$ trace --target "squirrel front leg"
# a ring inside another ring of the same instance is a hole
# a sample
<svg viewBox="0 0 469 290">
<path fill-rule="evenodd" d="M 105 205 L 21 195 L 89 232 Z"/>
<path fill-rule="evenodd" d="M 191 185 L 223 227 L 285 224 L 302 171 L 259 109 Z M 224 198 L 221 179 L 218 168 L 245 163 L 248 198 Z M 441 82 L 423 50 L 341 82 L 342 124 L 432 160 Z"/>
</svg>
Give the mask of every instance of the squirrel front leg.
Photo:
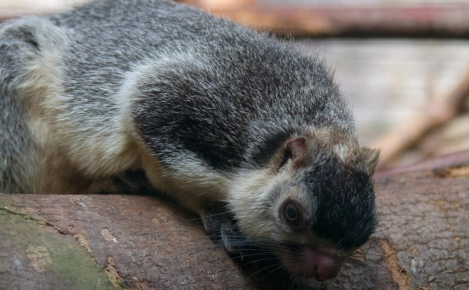
<svg viewBox="0 0 469 290">
<path fill-rule="evenodd" d="M 214 207 L 205 207 L 202 211 L 200 215 L 204 228 L 206 231 L 214 241 L 220 243 L 225 249 L 230 256 L 236 256 L 240 255 L 242 258 L 242 250 L 246 248 L 247 242 L 245 236 L 241 233 L 231 212 L 224 210 L 217 209 Z"/>
</svg>

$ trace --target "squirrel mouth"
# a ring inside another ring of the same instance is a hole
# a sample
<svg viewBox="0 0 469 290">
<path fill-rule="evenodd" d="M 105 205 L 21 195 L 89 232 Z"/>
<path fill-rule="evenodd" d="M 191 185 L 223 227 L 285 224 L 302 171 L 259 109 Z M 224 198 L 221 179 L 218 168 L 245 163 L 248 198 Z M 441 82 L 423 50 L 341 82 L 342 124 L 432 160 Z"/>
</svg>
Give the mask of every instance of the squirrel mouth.
<svg viewBox="0 0 469 290">
<path fill-rule="evenodd" d="M 323 281 L 335 278 L 339 273 L 345 259 L 335 254 L 328 253 L 305 246 L 301 246 L 299 251 L 286 258 L 284 262 L 290 272 L 296 276 L 304 278 L 315 278 L 319 281 Z"/>
</svg>

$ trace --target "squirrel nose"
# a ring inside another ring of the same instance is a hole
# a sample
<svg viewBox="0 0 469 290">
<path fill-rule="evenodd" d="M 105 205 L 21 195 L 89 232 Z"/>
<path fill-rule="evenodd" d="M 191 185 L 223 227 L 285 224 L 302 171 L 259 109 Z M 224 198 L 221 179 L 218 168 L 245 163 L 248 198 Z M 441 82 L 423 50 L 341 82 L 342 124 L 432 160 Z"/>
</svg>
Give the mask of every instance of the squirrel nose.
<svg viewBox="0 0 469 290">
<path fill-rule="evenodd" d="M 299 254 L 300 256 L 298 261 L 301 261 L 301 266 L 297 267 L 294 267 L 298 275 L 306 278 L 310 278 L 315 277 L 319 281 L 323 281 L 335 278 L 339 273 L 343 263 L 343 259 L 340 257 L 333 254 L 327 253 L 308 247 L 304 247 Z"/>
<path fill-rule="evenodd" d="M 342 264 L 342 262 L 340 258 L 333 255 L 328 254 L 319 252 L 317 252 L 316 258 L 313 262 L 316 266 L 316 280 L 321 281 L 332 279 L 336 277 L 340 271 Z"/>
<path fill-rule="evenodd" d="M 316 269 L 316 279 L 319 281 L 323 281 L 335 278 L 339 273 L 342 266 L 342 259 L 334 255 L 314 250 L 314 259 L 311 260 L 312 265 L 309 266 L 313 268 L 311 269 Z"/>
</svg>

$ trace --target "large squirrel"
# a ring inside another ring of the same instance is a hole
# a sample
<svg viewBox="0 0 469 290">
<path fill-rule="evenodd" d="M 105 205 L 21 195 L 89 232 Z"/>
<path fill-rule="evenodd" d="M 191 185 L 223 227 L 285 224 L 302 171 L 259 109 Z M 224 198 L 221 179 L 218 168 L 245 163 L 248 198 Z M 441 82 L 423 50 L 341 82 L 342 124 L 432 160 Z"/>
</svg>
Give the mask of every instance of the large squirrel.
<svg viewBox="0 0 469 290">
<path fill-rule="evenodd" d="M 316 57 L 308 55 L 292 44 L 210 15 L 185 5 L 155 0 L 108 0 L 90 3 L 71 11 L 47 17 L 31 16 L 7 22 L 0 26 L 0 193 L 80 193 L 100 179 L 119 175 L 129 171 L 142 171 L 153 187 L 200 215 L 207 233 L 220 238 L 229 252 L 236 253 L 251 245 L 275 253 L 281 263 L 295 276 L 323 280 L 334 278 L 347 258 L 370 237 L 377 224 L 372 177 L 378 158 L 378 152 L 359 145 L 352 115 L 342 97 L 329 69 Z"/>
</svg>

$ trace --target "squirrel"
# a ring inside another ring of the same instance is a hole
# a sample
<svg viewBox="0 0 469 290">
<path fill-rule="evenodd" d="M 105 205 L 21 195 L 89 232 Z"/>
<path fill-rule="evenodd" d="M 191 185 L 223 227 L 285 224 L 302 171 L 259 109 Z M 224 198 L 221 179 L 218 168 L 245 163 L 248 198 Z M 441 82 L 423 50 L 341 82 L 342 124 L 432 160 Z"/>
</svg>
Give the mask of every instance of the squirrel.
<svg viewBox="0 0 469 290">
<path fill-rule="evenodd" d="M 120 175 L 130 170 L 143 171 L 152 187 L 199 215 L 207 232 L 220 239 L 229 253 L 240 253 L 248 244 L 274 253 L 282 265 L 296 277 L 324 280 L 336 277 L 348 257 L 368 239 L 375 229 L 377 222 L 372 176 L 379 156 L 379 151 L 359 145 L 352 114 L 341 94 L 330 70 L 317 56 L 311 56 L 290 42 L 208 14 L 196 8 L 173 2 L 152 0 L 105 0 L 86 4 L 66 12 L 48 16 L 29 16 L 3 23 L 0 28 L 0 193 L 80 193 L 100 179 Z"/>
</svg>

